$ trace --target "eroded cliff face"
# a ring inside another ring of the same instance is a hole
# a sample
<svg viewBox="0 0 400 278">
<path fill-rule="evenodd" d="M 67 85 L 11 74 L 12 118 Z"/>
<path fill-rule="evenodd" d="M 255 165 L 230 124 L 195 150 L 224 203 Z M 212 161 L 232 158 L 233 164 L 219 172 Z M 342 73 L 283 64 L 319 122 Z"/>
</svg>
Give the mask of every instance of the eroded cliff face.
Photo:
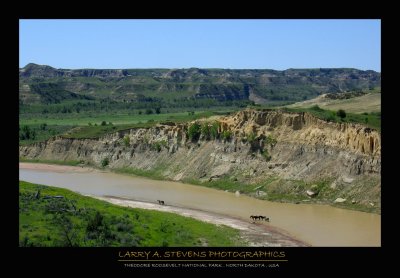
<svg viewBox="0 0 400 278">
<path fill-rule="evenodd" d="M 248 184 L 265 184 L 264 191 L 293 192 L 306 195 L 307 188 L 320 180 L 329 183 L 330 195 L 348 199 L 355 198 L 358 202 L 380 206 L 381 142 L 380 134 L 376 131 L 357 124 L 325 122 L 307 113 L 288 113 L 273 111 L 244 110 L 232 116 L 224 117 L 217 120 L 220 139 L 206 140 L 202 135 L 196 143 L 188 140 L 187 131 L 190 124 L 159 125 L 148 129 L 134 129 L 110 134 L 98 139 L 69 139 L 57 137 L 48 141 L 20 147 L 20 157 L 59 160 L 78 160 L 100 166 L 103 159 L 108 158 L 110 168 L 120 168 L 124 167 L 155 171 L 165 178 L 176 180 L 187 180 L 192 179 L 207 181 L 223 178 L 239 183 Z M 129 144 L 123 139 L 129 136 Z M 306 186 L 300 186 L 299 180 Z"/>
</svg>

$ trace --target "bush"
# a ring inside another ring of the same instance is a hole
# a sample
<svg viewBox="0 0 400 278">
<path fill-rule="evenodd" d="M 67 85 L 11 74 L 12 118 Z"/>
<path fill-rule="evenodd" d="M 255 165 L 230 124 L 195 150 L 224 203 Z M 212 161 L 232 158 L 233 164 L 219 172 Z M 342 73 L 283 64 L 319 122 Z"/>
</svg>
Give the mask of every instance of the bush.
<svg viewBox="0 0 400 278">
<path fill-rule="evenodd" d="M 36 137 L 36 131 L 32 129 L 30 129 L 30 127 L 26 125 L 25 125 L 21 128 L 23 129 L 19 131 L 19 136 L 20 140 L 34 140 Z"/>
<path fill-rule="evenodd" d="M 156 150 L 158 152 L 160 152 L 162 148 L 160 142 L 155 142 L 155 143 L 151 145 L 151 149 Z"/>
<path fill-rule="evenodd" d="M 124 144 L 127 148 L 130 144 L 130 137 L 127 135 L 125 135 L 123 139 Z"/>
<path fill-rule="evenodd" d="M 217 139 L 219 135 L 218 130 L 219 125 L 217 124 L 219 123 L 215 122 L 211 125 L 210 130 L 210 135 L 212 139 Z"/>
<path fill-rule="evenodd" d="M 263 157 L 265 158 L 267 162 L 271 160 L 271 158 L 272 158 L 267 149 L 264 149 L 262 153 Z"/>
<path fill-rule="evenodd" d="M 106 167 L 109 163 L 109 159 L 108 158 L 104 158 L 101 162 L 101 166 L 104 167 Z"/>
<path fill-rule="evenodd" d="M 152 109 L 146 109 L 145 113 L 149 115 L 149 114 L 153 114 L 153 113 Z"/>
<path fill-rule="evenodd" d="M 189 139 L 193 142 L 197 141 L 199 139 L 201 132 L 201 127 L 198 123 L 194 123 L 189 127 L 188 132 Z"/>
<path fill-rule="evenodd" d="M 249 143 L 253 143 L 256 139 L 256 134 L 252 132 L 246 136 L 246 138 Z"/>
<path fill-rule="evenodd" d="M 106 126 L 107 125 L 106 121 L 102 121 L 101 124 L 101 126 Z"/>
<path fill-rule="evenodd" d="M 201 127 L 201 133 L 206 140 L 209 140 L 210 138 L 210 129 L 208 123 L 205 122 Z"/>
<path fill-rule="evenodd" d="M 271 145 L 269 146 L 274 147 L 276 145 L 277 141 L 277 140 L 270 135 L 266 138 L 266 144 Z"/>
<path fill-rule="evenodd" d="M 223 140 L 227 141 L 231 139 L 232 133 L 231 131 L 224 131 L 222 135 Z"/>
<path fill-rule="evenodd" d="M 345 110 L 341 109 L 339 109 L 336 114 L 338 114 L 336 115 L 343 119 L 344 118 L 346 117 L 346 113 Z"/>
</svg>

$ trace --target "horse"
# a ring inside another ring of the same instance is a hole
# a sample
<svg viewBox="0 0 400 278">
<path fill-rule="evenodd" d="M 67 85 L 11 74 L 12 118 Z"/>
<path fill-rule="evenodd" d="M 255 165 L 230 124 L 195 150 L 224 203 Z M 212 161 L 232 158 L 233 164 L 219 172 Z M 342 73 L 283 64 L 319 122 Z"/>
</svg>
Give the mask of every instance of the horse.
<svg viewBox="0 0 400 278">
<path fill-rule="evenodd" d="M 260 220 L 264 220 L 265 221 L 270 222 L 269 217 L 263 216 L 259 216 Z"/>
<path fill-rule="evenodd" d="M 260 218 L 260 216 L 256 216 L 252 215 L 250 217 L 253 221 L 261 219 Z"/>
<path fill-rule="evenodd" d="M 160 205 L 165 205 L 165 202 L 161 200 L 157 200 Z"/>
</svg>

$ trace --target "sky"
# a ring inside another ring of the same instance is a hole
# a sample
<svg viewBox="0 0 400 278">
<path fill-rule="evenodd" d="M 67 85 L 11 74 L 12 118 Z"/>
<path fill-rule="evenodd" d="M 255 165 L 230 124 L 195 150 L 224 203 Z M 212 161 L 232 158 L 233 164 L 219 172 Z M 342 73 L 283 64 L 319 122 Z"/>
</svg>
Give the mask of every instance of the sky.
<svg viewBox="0 0 400 278">
<path fill-rule="evenodd" d="M 67 69 L 90 68 L 109 69 L 142 68 L 191 68 L 271 69 L 282 70 L 290 68 L 352 68 L 381 71 L 381 21 L 377 19 L 371 20 L 220 20 L 39 20 L 28 19 L 19 21 L 19 64 L 21 68 L 29 63 L 33 63 Z"/>
</svg>

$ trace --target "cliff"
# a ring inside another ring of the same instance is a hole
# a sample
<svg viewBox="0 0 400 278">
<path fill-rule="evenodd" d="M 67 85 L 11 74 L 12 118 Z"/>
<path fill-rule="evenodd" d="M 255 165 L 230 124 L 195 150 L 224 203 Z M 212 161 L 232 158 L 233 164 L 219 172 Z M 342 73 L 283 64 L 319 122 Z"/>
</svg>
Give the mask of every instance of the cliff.
<svg viewBox="0 0 400 278">
<path fill-rule="evenodd" d="M 292 195 L 299 199 L 309 199 L 317 196 L 317 200 L 333 202 L 338 197 L 358 205 L 371 206 L 380 210 L 381 137 L 379 132 L 357 124 L 325 122 L 307 113 L 288 113 L 273 111 L 244 110 L 232 116 L 222 117 L 217 120 L 219 138 L 209 139 L 203 133 L 198 140 L 191 141 L 187 135 L 189 126 L 195 123 L 158 125 L 147 129 L 134 129 L 113 133 L 97 139 L 72 139 L 57 137 L 48 141 L 20 147 L 20 157 L 31 159 L 81 160 L 86 163 L 100 166 L 106 158 L 109 162 L 108 167 L 116 169 L 123 168 L 138 169 L 155 172 L 164 178 L 176 180 L 193 180 L 209 183 L 218 180 L 226 180 L 251 189 L 243 189 L 246 193 L 258 197 L 281 194 Z M 253 190 L 257 184 L 257 190 Z"/>
</svg>

